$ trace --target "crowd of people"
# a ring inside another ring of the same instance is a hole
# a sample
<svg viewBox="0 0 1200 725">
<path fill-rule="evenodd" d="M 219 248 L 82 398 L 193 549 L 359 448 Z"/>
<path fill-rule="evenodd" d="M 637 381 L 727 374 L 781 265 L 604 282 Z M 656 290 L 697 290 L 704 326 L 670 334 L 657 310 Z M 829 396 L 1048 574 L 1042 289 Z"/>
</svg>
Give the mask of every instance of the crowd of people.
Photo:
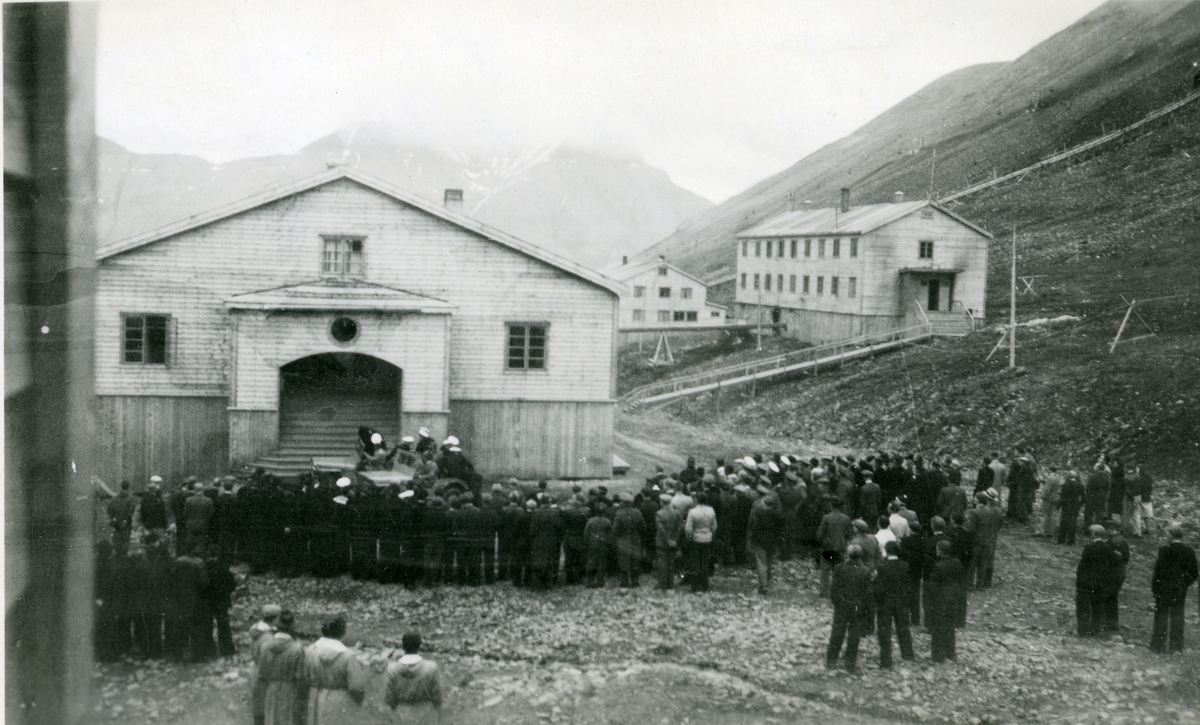
<svg viewBox="0 0 1200 725">
<path fill-rule="evenodd" d="M 478 475 L 439 476 L 463 454 L 452 437 L 436 449 L 426 435 L 415 445 L 406 440 L 384 457 L 431 465 L 409 483 L 380 486 L 363 474 L 312 471 L 290 480 L 257 471 L 247 480 L 190 481 L 166 499 L 154 480 L 137 504 L 126 488 L 110 504 L 114 545 L 102 554 L 109 585 L 128 582 L 115 597 L 116 651 L 209 657 L 227 642 L 228 562 L 241 559 L 255 572 L 273 571 L 282 576 L 344 574 L 408 586 L 479 585 L 503 581 L 536 590 L 575 585 L 636 587 L 649 574 L 658 588 L 707 591 L 716 568 L 752 568 L 759 594 L 770 592 L 778 561 L 811 561 L 814 587 L 834 604 L 834 622 L 826 663 L 834 667 L 841 658 L 854 670 L 860 637 L 874 633 L 880 638 L 880 665 L 890 666 L 893 633 L 904 657 L 912 657 L 911 627 L 923 623 L 933 635 L 932 660 L 955 658 L 955 630 L 966 624 L 968 592 L 992 586 L 997 538 L 1004 520 L 1025 523 L 1067 545 L 1081 525 L 1095 537 L 1084 549 L 1076 587 L 1081 636 L 1113 631 L 1130 551 L 1124 536 L 1146 536 L 1152 523 L 1151 478 L 1138 466 L 1101 458 L 1084 479 L 1075 469 L 1040 471 L 1031 451 L 1018 449 L 1006 464 L 996 454 L 986 457 L 971 483 L 953 457 L 889 454 L 804 459 L 777 453 L 750 455 L 702 469 L 692 459 L 676 474 L 659 470 L 637 490 L 613 494 L 603 485 L 552 493 L 545 480 L 533 486 L 511 479 L 484 486 Z M 1163 604 L 1163 642 L 1181 643 L 1167 598 Z M 136 511 L 146 535 L 143 550 L 127 554 Z M 162 628 L 167 644 L 157 651 L 145 632 Z M 219 643 L 211 645 L 214 622 Z"/>
</svg>

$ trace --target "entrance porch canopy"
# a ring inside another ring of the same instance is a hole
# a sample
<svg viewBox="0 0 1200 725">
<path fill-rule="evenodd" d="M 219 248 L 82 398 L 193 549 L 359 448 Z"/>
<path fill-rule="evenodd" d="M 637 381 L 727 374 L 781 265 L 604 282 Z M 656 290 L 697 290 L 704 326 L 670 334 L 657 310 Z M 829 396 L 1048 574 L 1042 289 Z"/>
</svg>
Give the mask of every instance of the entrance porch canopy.
<svg viewBox="0 0 1200 725">
<path fill-rule="evenodd" d="M 358 280 L 329 279 L 235 295 L 225 300 L 225 306 L 231 310 L 262 310 L 320 311 L 405 312 L 424 314 L 451 314 L 455 307 L 449 303 L 433 298 Z"/>
</svg>

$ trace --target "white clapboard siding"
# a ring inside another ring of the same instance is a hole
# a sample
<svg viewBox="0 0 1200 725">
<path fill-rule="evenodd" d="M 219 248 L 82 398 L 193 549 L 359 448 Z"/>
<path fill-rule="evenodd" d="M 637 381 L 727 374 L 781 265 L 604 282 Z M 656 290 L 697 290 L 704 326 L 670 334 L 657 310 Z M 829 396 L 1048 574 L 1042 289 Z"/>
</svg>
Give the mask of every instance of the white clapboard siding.
<svg viewBox="0 0 1200 725">
<path fill-rule="evenodd" d="M 988 238 L 940 211 L 932 210 L 934 219 L 923 219 L 920 213 L 913 213 L 881 228 L 869 235 L 865 249 L 868 266 L 865 283 L 860 279 L 860 289 L 865 290 L 864 312 L 868 314 L 903 315 L 914 302 L 910 299 L 899 299 L 901 279 L 898 270 L 930 267 L 961 270 L 954 278 L 953 300 L 962 302 L 978 318 L 984 318 Z M 934 241 L 934 256 L 932 260 L 919 258 L 919 242 L 923 240 Z"/>
<path fill-rule="evenodd" d="M 402 390 L 405 409 L 416 411 L 448 411 L 448 400 L 444 361 L 449 342 L 445 315 L 407 315 L 362 321 L 360 333 L 353 346 L 342 346 L 332 343 L 326 331 L 338 314 L 278 314 L 269 316 L 260 312 L 238 312 L 238 357 L 235 407 L 252 410 L 275 410 L 278 400 L 279 368 L 295 359 L 325 352 L 355 352 L 372 355 L 399 367 L 403 371 Z"/>
<path fill-rule="evenodd" d="M 668 265 L 644 264 L 637 267 L 640 271 L 630 275 L 622 274 L 622 268 L 617 268 L 612 275 L 627 285 L 627 292 L 621 296 L 620 324 L 621 328 L 642 327 L 659 327 L 665 325 L 673 325 L 685 328 L 689 326 L 720 324 L 724 323 L 724 309 L 707 305 L 707 287 L 703 282 Z M 676 322 L 672 319 L 664 322 L 658 319 L 659 310 L 670 312 L 695 312 L 697 320 Z M 659 289 L 663 287 L 671 288 L 670 297 L 660 297 Z M 685 287 L 692 290 L 690 298 L 684 299 L 681 292 Z M 634 310 L 642 310 L 643 320 L 634 320 Z M 634 296 L 637 286 L 645 289 L 643 297 Z M 667 275 L 660 275 L 659 268 L 666 268 Z M 719 313 L 715 318 L 713 312 Z"/>
<path fill-rule="evenodd" d="M 234 295 L 314 280 L 320 276 L 322 234 L 365 236 L 366 280 L 443 300 L 454 305 L 449 354 L 450 398 L 602 401 L 610 399 L 616 295 L 548 264 L 494 242 L 349 179 L 341 179 L 107 259 L 99 263 L 96 302 L 96 378 L 100 395 L 228 395 L 231 381 L 233 335 L 224 300 Z M 177 328 L 174 364 L 168 367 L 121 364 L 121 316 L 123 312 L 172 314 Z M 506 372 L 506 321 L 548 323 L 548 369 L 543 372 Z M 270 357 L 272 364 L 289 356 L 285 351 Z M 405 388 L 412 383 L 405 369 Z"/>
</svg>

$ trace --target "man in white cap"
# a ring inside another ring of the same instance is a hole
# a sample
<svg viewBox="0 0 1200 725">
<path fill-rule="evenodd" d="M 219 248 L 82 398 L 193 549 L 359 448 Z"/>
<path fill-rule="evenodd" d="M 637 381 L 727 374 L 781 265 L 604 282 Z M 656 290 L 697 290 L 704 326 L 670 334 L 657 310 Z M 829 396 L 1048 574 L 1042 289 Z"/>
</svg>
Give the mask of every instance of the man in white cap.
<svg viewBox="0 0 1200 725">
<path fill-rule="evenodd" d="M 437 445 L 435 441 L 431 436 L 430 431 L 427 427 L 421 427 L 418 432 L 419 437 L 416 443 L 415 451 L 418 455 L 423 454 L 427 451 L 437 452 Z"/>
</svg>

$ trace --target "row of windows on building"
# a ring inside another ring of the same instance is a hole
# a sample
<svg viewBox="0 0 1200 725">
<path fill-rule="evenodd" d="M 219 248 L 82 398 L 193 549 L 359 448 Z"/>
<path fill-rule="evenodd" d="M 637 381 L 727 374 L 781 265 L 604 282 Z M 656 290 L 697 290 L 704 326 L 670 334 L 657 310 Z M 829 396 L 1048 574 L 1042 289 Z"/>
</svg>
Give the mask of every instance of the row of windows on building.
<svg viewBox="0 0 1200 725">
<path fill-rule="evenodd" d="M 752 278 L 753 290 L 772 291 L 772 281 L 773 275 L 755 273 Z M 830 276 L 828 294 L 835 297 L 840 296 L 841 278 L 837 276 Z M 847 277 L 846 282 L 846 297 L 854 299 L 857 295 L 857 277 Z M 799 280 L 801 284 L 799 294 L 804 295 L 810 294 L 812 277 L 804 274 Z M 815 295 L 825 295 L 825 276 L 816 276 Z M 774 291 L 778 293 L 784 293 L 784 274 L 774 276 L 775 282 Z M 797 275 L 788 275 L 788 293 L 797 293 Z M 748 273 L 740 273 L 740 287 L 745 291 L 748 287 Z"/>
<path fill-rule="evenodd" d="M 658 310 L 656 320 L 663 323 L 678 322 L 699 322 L 699 314 L 697 311 L 663 310 Z M 637 322 L 642 322 L 646 321 L 645 310 L 641 309 L 634 309 L 632 312 L 632 321 Z M 721 312 L 714 310 L 709 312 L 712 318 L 720 318 Z"/>
<path fill-rule="evenodd" d="M 672 298 L 672 287 L 658 287 L 658 298 Z M 682 299 L 691 299 L 693 296 L 693 288 L 689 287 L 681 287 L 679 297 Z M 646 286 L 634 286 L 634 298 L 644 298 L 646 295 Z"/>
<path fill-rule="evenodd" d="M 123 316 L 122 359 L 126 364 L 169 365 L 172 359 L 174 320 L 172 316 L 159 314 L 127 314 Z M 548 324 L 507 323 L 507 369 L 542 370 L 546 368 Z M 359 326 L 351 317 L 339 317 L 330 324 L 330 335 L 340 343 L 349 343 L 358 336 Z M 688 321 L 695 321 L 696 312 L 691 312 Z"/>
<path fill-rule="evenodd" d="M 764 247 L 766 258 L 796 258 L 800 256 L 800 245 L 802 241 L 802 256 L 810 259 L 813 255 L 815 245 L 817 258 L 826 258 L 828 249 L 832 258 L 842 257 L 843 238 L 804 238 L 806 239 L 752 240 L 742 240 L 742 257 L 749 257 L 752 247 L 755 257 L 763 257 Z M 859 253 L 859 237 L 846 238 L 849 258 L 857 258 Z"/>
</svg>

